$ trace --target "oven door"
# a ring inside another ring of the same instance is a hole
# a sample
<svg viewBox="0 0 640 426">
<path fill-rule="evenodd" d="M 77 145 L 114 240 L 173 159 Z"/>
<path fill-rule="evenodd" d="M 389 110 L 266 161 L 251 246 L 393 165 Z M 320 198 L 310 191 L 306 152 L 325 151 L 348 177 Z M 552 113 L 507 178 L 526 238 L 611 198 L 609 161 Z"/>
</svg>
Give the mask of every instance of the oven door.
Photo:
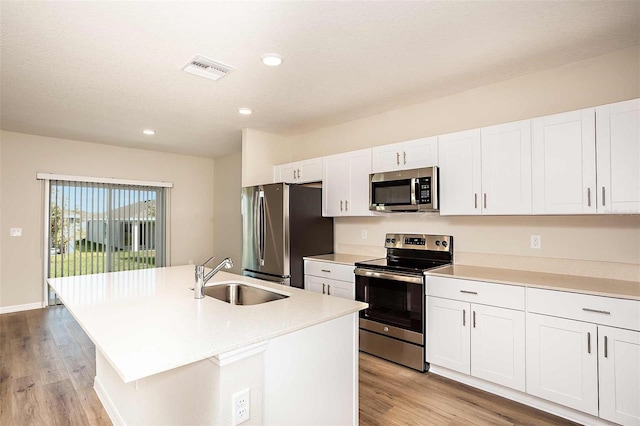
<svg viewBox="0 0 640 426">
<path fill-rule="evenodd" d="M 373 270 L 362 268 L 356 268 L 356 300 L 365 302 L 369 304 L 368 308 L 360 312 L 361 324 L 368 325 L 364 328 L 375 328 L 371 331 L 378 331 L 377 328 L 387 328 L 392 327 L 397 329 L 398 337 L 417 334 L 421 336 L 424 334 L 424 309 L 425 297 L 424 276 L 403 274 Z M 392 330 L 383 330 L 387 332 Z"/>
</svg>

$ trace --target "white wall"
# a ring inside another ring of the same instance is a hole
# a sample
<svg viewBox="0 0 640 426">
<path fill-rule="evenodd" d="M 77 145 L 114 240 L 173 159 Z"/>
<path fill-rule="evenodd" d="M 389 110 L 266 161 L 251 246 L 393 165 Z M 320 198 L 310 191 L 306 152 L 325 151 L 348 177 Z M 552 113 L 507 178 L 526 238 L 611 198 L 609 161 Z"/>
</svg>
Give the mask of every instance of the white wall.
<svg viewBox="0 0 640 426">
<path fill-rule="evenodd" d="M 133 149 L 2 131 L 0 135 L 0 189 L 3 201 L 0 234 L 2 268 L 0 278 L 0 307 L 20 305 L 41 302 L 43 298 L 42 264 L 43 232 L 42 183 L 36 179 L 36 172 L 44 172 L 73 175 L 173 182 L 174 186 L 171 192 L 171 263 L 175 265 L 186 264 L 189 260 L 204 261 L 213 250 L 213 229 L 214 161 L 210 159 Z M 9 227 L 22 227 L 23 237 L 9 237 Z"/>
<path fill-rule="evenodd" d="M 242 172 L 242 155 L 239 153 L 215 159 L 214 192 L 214 254 L 218 260 L 230 257 L 234 263 L 234 267 L 229 272 L 240 274 L 241 268 L 242 240 L 241 236 L 242 232 L 241 209 L 240 205 Z"/>
<path fill-rule="evenodd" d="M 288 146 L 288 137 L 258 131 L 250 129 L 243 129 L 242 136 L 242 186 L 244 187 L 273 182 L 273 165 L 284 163 L 291 161 L 291 151 Z"/>
<path fill-rule="evenodd" d="M 415 105 L 272 142 L 270 153 L 257 161 L 255 156 L 246 158 L 243 150 L 243 166 L 255 176 L 266 176 L 276 164 L 479 127 L 640 97 L 640 45 L 624 50 L 436 99 Z M 461 263 L 640 280 L 640 216 L 458 217 L 442 217 L 430 214 L 400 215 L 362 218 L 336 218 L 335 223 L 335 252 L 378 255 L 384 255 L 383 240 L 385 232 L 416 232 L 454 234 L 456 262 Z M 529 249 L 530 234 L 542 235 L 542 250 Z M 364 228 L 369 232 L 365 241 L 361 237 Z"/>
</svg>

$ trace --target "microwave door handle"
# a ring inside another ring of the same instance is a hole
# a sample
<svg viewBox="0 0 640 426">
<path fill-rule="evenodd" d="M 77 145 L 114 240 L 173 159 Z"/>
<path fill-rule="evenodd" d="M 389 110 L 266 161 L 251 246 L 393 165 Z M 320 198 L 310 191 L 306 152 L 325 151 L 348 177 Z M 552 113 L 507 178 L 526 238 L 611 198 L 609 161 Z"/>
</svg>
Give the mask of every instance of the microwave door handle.
<svg viewBox="0 0 640 426">
<path fill-rule="evenodd" d="M 416 194 L 419 193 L 419 179 L 417 178 L 411 178 L 411 205 L 417 205 L 417 203 Z"/>
<path fill-rule="evenodd" d="M 434 210 L 439 210 L 439 183 L 438 179 L 439 175 L 438 168 L 434 166 L 431 182 L 431 198 L 432 206 Z"/>
</svg>

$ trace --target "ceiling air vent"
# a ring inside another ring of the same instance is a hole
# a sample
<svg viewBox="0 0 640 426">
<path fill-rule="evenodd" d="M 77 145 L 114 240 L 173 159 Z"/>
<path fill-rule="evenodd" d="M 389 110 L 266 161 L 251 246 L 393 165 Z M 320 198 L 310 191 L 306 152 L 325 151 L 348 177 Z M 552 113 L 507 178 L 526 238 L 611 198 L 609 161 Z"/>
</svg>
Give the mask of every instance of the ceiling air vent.
<svg viewBox="0 0 640 426">
<path fill-rule="evenodd" d="M 212 60 L 203 56 L 197 55 L 183 68 L 184 71 L 203 77 L 214 80 L 218 80 L 226 75 L 234 69 L 233 67 Z"/>
</svg>

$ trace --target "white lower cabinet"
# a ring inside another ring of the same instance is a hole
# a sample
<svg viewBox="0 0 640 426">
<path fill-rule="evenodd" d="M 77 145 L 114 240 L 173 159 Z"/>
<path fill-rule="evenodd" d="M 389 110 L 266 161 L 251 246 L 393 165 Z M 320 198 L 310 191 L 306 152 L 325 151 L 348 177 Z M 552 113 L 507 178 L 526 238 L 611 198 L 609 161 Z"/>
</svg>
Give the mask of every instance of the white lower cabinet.
<svg viewBox="0 0 640 426">
<path fill-rule="evenodd" d="M 640 425 L 640 301 L 540 289 L 527 289 L 527 393 L 624 425 Z"/>
<path fill-rule="evenodd" d="M 527 393 L 597 416 L 598 412 L 597 336 L 597 326 L 589 323 L 529 313 L 527 317 Z"/>
<path fill-rule="evenodd" d="M 524 305 L 524 291 L 522 287 L 437 277 L 429 277 L 427 287 L 427 326 L 426 361 L 430 363 L 521 391 L 525 391 L 525 313 L 521 310 Z M 487 299 L 493 299 L 498 306 L 485 305 Z"/>
<path fill-rule="evenodd" d="M 599 373 L 600 417 L 607 420 L 626 425 L 640 425 L 640 332 L 603 326 L 598 326 L 598 351 Z"/>
<path fill-rule="evenodd" d="M 525 390 L 525 367 L 524 312 L 428 296 L 427 298 L 428 316 L 427 362 L 521 391 Z"/>
<path fill-rule="evenodd" d="M 353 265 L 341 264 L 329 262 L 309 260 L 304 259 L 305 283 L 305 289 L 314 292 L 347 299 L 351 300 L 355 300 L 355 278 Z"/>
</svg>

